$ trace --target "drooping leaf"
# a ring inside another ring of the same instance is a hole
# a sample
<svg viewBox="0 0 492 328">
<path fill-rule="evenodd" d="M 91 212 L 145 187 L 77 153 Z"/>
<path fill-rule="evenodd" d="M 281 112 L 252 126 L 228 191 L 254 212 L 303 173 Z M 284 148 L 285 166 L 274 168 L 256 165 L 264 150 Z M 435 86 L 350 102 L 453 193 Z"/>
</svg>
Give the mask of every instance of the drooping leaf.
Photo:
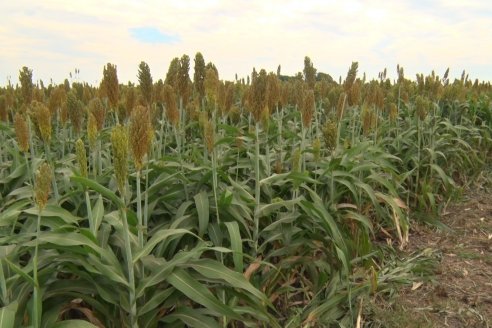
<svg viewBox="0 0 492 328">
<path fill-rule="evenodd" d="M 208 226 L 209 220 L 209 203 L 208 194 L 204 191 L 203 191 L 198 194 L 194 196 L 195 204 L 197 211 L 198 215 L 199 231 L 199 236 L 202 237 L 206 231 Z"/>
<path fill-rule="evenodd" d="M 168 282 L 185 295 L 191 300 L 200 304 L 213 312 L 218 316 L 222 315 L 230 318 L 239 320 L 242 318 L 237 314 L 227 305 L 221 302 L 211 293 L 209 289 L 202 284 L 185 271 L 181 269 L 176 269 L 168 278 Z"/>
</svg>

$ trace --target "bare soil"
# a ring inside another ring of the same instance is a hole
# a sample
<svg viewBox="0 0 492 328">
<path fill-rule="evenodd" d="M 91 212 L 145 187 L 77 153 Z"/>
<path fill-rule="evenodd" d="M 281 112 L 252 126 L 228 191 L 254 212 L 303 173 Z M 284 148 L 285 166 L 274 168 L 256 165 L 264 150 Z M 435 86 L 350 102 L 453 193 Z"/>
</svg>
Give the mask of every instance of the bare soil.
<svg viewBox="0 0 492 328">
<path fill-rule="evenodd" d="M 416 283 L 397 292 L 397 295 L 388 300 L 374 300 L 371 306 L 374 317 L 371 326 L 382 327 L 450 327 L 454 328 L 465 327 L 492 327 L 492 192 L 481 186 L 468 191 L 461 202 L 451 205 L 444 210 L 441 221 L 450 229 L 441 229 L 420 225 L 415 226 L 410 237 L 409 253 L 431 248 L 437 256 L 438 265 L 433 279 L 429 282 Z"/>
</svg>

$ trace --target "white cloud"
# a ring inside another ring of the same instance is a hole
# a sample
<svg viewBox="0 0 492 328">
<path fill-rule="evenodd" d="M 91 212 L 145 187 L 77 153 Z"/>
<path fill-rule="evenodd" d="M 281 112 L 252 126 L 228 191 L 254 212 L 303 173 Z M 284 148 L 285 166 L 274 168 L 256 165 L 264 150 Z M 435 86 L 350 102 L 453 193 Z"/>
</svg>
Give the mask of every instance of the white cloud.
<svg viewBox="0 0 492 328">
<path fill-rule="evenodd" d="M 0 85 L 9 76 L 16 77 L 21 66 L 26 65 L 34 69 L 35 77 L 47 80 L 52 76 L 56 82 L 61 82 L 75 66 L 81 70 L 81 78 L 92 83 L 102 77 L 102 68 L 108 61 L 117 64 L 120 81 L 135 80 L 139 62 L 144 59 L 149 65 L 155 79 L 164 77 L 171 59 L 186 53 L 193 59 L 195 53 L 200 50 L 207 60 L 213 61 L 218 67 L 222 78 L 233 79 L 235 72 L 244 77 L 255 67 L 274 71 L 280 63 L 283 72 L 289 74 L 302 70 L 304 56 L 309 55 L 317 68 L 334 76 L 345 75 L 351 61 L 360 61 L 360 72 L 366 71 L 369 77 L 376 77 L 378 72 L 387 67 L 392 77 L 397 63 L 403 65 L 410 76 L 418 72 L 428 73 L 433 67 L 439 72 L 449 66 L 457 77 L 464 68 L 474 77 L 492 80 L 492 70 L 488 62 L 492 55 L 492 38 L 487 31 L 492 31 L 492 6 L 488 0 L 463 2 L 456 0 L 418 2 L 410 1 L 324 1 L 320 0 L 286 1 L 207 0 L 165 1 L 152 0 L 74 1 L 50 0 L 41 2 L 21 0 L 0 3 L 0 12 L 4 13 L 0 30 Z M 172 44 L 147 44 L 138 42 L 130 33 L 130 28 L 151 27 L 165 34 L 179 36 L 180 41 Z"/>
</svg>

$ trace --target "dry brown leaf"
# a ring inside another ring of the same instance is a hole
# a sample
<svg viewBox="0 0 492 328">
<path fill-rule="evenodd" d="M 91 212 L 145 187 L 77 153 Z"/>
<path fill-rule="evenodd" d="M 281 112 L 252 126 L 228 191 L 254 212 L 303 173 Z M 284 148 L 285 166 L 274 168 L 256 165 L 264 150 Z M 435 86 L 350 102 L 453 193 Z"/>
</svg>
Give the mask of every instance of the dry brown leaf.
<svg viewBox="0 0 492 328">
<path fill-rule="evenodd" d="M 399 198 L 395 198 L 397 197 L 393 198 L 393 199 L 397 205 L 401 208 L 406 209 L 408 209 L 408 207 L 405 203 L 404 201 Z"/>
<path fill-rule="evenodd" d="M 423 282 L 413 282 L 411 290 L 413 291 L 418 289 L 419 288 L 423 285 Z"/>
<path fill-rule="evenodd" d="M 353 209 L 357 209 L 359 208 L 355 205 L 350 203 L 339 203 L 341 204 L 337 204 L 336 207 L 338 209 L 350 208 Z"/>
<path fill-rule="evenodd" d="M 250 264 L 244 273 L 244 277 L 249 281 L 252 275 L 260 268 L 261 264 L 261 257 L 258 257 L 254 262 Z"/>
</svg>

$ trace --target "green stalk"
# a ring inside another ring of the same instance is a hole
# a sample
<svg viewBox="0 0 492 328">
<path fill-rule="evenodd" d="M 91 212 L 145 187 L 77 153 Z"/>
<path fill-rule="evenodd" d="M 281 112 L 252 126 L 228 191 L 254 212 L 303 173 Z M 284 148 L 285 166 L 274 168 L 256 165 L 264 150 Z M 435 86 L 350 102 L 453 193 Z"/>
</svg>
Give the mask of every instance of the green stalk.
<svg viewBox="0 0 492 328">
<path fill-rule="evenodd" d="M 319 136 L 319 126 L 318 109 L 318 105 L 317 107 L 315 103 L 314 110 L 315 128 L 315 129 L 314 133 L 317 139 Z M 313 133 L 313 130 L 310 131 Z"/>
<path fill-rule="evenodd" d="M 89 165 L 88 170 L 88 174 L 92 173 L 94 180 L 97 176 L 97 160 L 96 151 L 91 149 L 92 150 L 89 154 L 89 158 L 88 161 Z"/>
<path fill-rule="evenodd" d="M 178 153 L 181 153 L 181 149 L 180 148 L 182 144 L 184 147 L 185 137 L 184 139 L 185 133 L 185 112 L 183 108 L 183 98 L 184 97 L 180 96 L 179 101 L 179 109 L 180 113 L 179 128 L 180 132 L 178 137 L 180 138 L 180 141 L 178 149 Z"/>
<path fill-rule="evenodd" d="M 158 154 L 159 158 L 162 158 L 163 154 L 162 152 L 164 135 L 165 114 L 165 110 L 162 110 L 162 114 L 160 128 L 160 132 L 159 134 L 160 138 L 158 146 Z"/>
<path fill-rule="evenodd" d="M 277 105 L 278 126 L 279 136 L 279 140 L 280 158 L 282 158 L 283 144 L 282 130 L 283 118 L 283 108 L 280 112 Z"/>
<path fill-rule="evenodd" d="M 86 188 L 85 193 L 85 199 L 88 217 L 89 224 L 90 230 L 93 236 L 97 238 L 97 233 L 95 224 L 93 216 L 92 211 L 89 194 L 88 190 Z"/>
<path fill-rule="evenodd" d="M 45 150 L 47 161 L 52 164 L 53 170 L 52 184 L 56 202 L 59 203 L 59 194 L 56 180 L 55 173 L 55 161 L 53 160 L 51 160 L 51 154 L 50 150 L 49 145 L 45 143 Z"/>
<path fill-rule="evenodd" d="M 236 183 L 238 182 L 239 174 L 239 167 L 238 163 L 239 165 L 240 154 L 239 147 L 237 151 L 236 166 L 236 174 L 235 179 Z"/>
<path fill-rule="evenodd" d="M 377 143 L 378 133 L 379 123 L 378 125 L 379 119 L 379 110 L 376 106 L 375 110 L 376 112 L 376 124 L 374 134 L 374 145 L 378 144 Z"/>
<path fill-rule="evenodd" d="M 305 154 L 304 149 L 305 151 L 305 145 L 306 129 L 302 123 L 301 121 L 301 143 L 300 147 L 301 157 L 301 172 L 304 172 L 306 168 L 306 163 Z"/>
<path fill-rule="evenodd" d="M 214 146 L 210 155 L 212 162 L 212 172 L 213 186 L 214 200 L 216 211 L 216 216 L 219 227 L 221 222 L 220 218 L 218 204 L 218 198 L 217 193 L 218 189 L 217 168 L 217 148 Z M 214 139 L 216 134 L 215 128 L 217 125 L 217 114 L 216 116 L 217 108 L 217 104 L 215 104 L 213 113 L 212 114 L 213 129 Z M 221 295 L 221 299 L 223 304 L 227 304 L 225 290 L 222 290 Z M 227 317 L 223 315 L 222 320 L 222 324 L 223 328 L 227 328 Z M 221 251 L 219 254 L 220 258 L 220 262 L 223 264 L 224 263 L 223 254 Z M 222 245 L 217 245 L 220 246 Z"/>
<path fill-rule="evenodd" d="M 102 167 L 101 150 L 102 148 L 101 141 L 98 137 L 97 144 L 97 164 L 98 168 L 97 169 L 100 175 L 102 175 Z"/>
<path fill-rule="evenodd" d="M 399 135 L 399 127 L 398 120 L 400 111 L 401 97 L 401 83 L 399 83 L 398 90 L 398 97 L 397 110 L 396 125 L 396 129 L 395 134 L 396 132 L 397 145 L 398 150 L 400 146 Z"/>
<path fill-rule="evenodd" d="M 342 107 L 340 117 L 337 123 L 337 139 L 335 151 L 336 152 L 338 151 L 340 139 L 341 131 L 341 126 L 343 118 L 343 114 L 345 109 L 345 105 L 347 96 L 345 94 L 344 99 L 342 105 Z"/>
<path fill-rule="evenodd" d="M 166 151 L 167 137 L 169 133 L 169 127 L 167 123 L 166 126 L 164 134 L 164 138 L 162 150 L 162 154 L 161 159 L 164 155 L 165 156 Z"/>
<path fill-rule="evenodd" d="M 42 209 L 39 209 L 38 213 L 37 222 L 36 235 L 35 246 L 35 250 L 33 258 L 33 278 L 34 282 L 33 301 L 33 327 L 37 328 L 41 327 L 42 305 L 42 292 L 39 284 L 38 277 L 38 255 L 39 241 L 41 226 L 41 215 Z"/>
<path fill-rule="evenodd" d="M 181 139 L 178 133 L 178 128 L 174 127 L 173 129 L 174 131 L 175 137 L 177 144 L 177 148 L 176 148 L 178 160 L 179 160 L 180 171 L 182 174 L 184 170 L 183 167 L 183 161 L 181 149 L 181 144 L 180 146 Z M 189 198 L 188 191 L 188 187 L 186 183 L 185 182 L 184 186 L 186 201 L 188 201 L 188 196 Z"/>
<path fill-rule="evenodd" d="M 417 118 L 417 135 L 418 139 L 417 150 L 417 171 L 415 189 L 414 191 L 415 195 L 415 200 L 414 207 L 417 207 L 418 202 L 418 198 L 420 173 L 420 169 L 421 151 L 421 133 L 420 120 L 421 119 Z"/>
<path fill-rule="evenodd" d="M 178 128 L 174 127 L 173 129 L 175 137 L 176 143 L 176 151 L 178 155 L 179 157 L 181 153 L 181 139 L 178 132 Z"/>
<path fill-rule="evenodd" d="M 62 157 L 60 158 L 64 158 L 65 152 L 65 140 L 67 139 L 66 136 L 66 130 L 64 126 L 62 129 L 62 145 L 61 149 L 62 153 Z"/>
<path fill-rule="evenodd" d="M 143 229 L 144 229 L 142 213 L 142 207 L 141 186 L 141 171 L 137 170 L 136 174 L 137 194 L 137 208 L 138 230 L 138 240 L 140 248 L 141 249 L 142 249 L 144 244 L 143 235 Z"/>
<path fill-rule="evenodd" d="M 352 107 L 352 120 L 351 118 L 352 124 L 352 145 L 355 145 L 356 137 L 356 130 L 357 118 L 355 114 L 355 107 Z"/>
<path fill-rule="evenodd" d="M 120 124 L 119 123 L 119 119 L 118 115 L 117 110 L 115 107 L 113 110 L 110 109 L 114 115 L 115 126 L 116 125 Z"/>
<path fill-rule="evenodd" d="M 216 210 L 217 223 L 220 225 L 220 220 L 218 204 L 218 199 L 217 192 L 218 188 L 217 169 L 217 158 L 216 151 L 215 146 L 211 154 L 212 158 L 212 168 L 213 188 L 214 198 Z"/>
<path fill-rule="evenodd" d="M 144 227 L 144 238 L 147 234 L 148 220 L 148 211 L 149 213 L 148 206 L 148 192 L 145 192 L 144 199 L 144 211 L 143 215 Z M 145 181 L 145 191 L 149 190 L 148 189 L 149 174 L 148 165 L 148 161 L 146 162 Z"/>
<path fill-rule="evenodd" d="M 32 124 L 30 119 L 28 115 L 27 120 L 28 118 L 29 139 L 29 146 L 30 150 L 31 160 L 34 160 L 35 156 L 35 152 L 34 145 L 32 129 Z"/>
<path fill-rule="evenodd" d="M 255 129 L 255 138 L 256 136 L 255 145 L 255 200 L 254 223 L 254 230 L 253 234 L 254 248 L 254 256 L 256 259 L 258 247 L 259 229 L 259 218 L 260 196 L 260 163 L 259 158 L 260 154 L 259 133 L 259 124 L 260 123 L 256 122 Z"/>
<path fill-rule="evenodd" d="M 130 232 L 127 220 L 126 208 L 122 207 L 124 208 L 120 208 L 120 214 L 122 219 L 123 227 L 123 236 L 125 245 L 124 249 L 126 260 L 128 273 L 129 287 L 130 323 L 132 328 L 138 328 L 137 315 L 136 299 L 135 286 L 135 278 L 132 252 L 130 238 Z M 121 198 L 122 202 L 125 203 L 125 198 L 122 193 Z"/>
<path fill-rule="evenodd" d="M 337 154 L 339 150 L 340 139 L 341 131 L 341 127 L 343 118 L 343 114 L 345 109 L 345 104 L 347 96 L 345 95 L 342 103 L 342 107 L 340 116 L 337 123 L 337 137 L 336 144 L 335 148 L 332 153 L 332 156 Z M 334 204 L 335 192 L 333 171 L 331 176 L 330 183 L 330 198 L 331 204 Z"/>
</svg>

